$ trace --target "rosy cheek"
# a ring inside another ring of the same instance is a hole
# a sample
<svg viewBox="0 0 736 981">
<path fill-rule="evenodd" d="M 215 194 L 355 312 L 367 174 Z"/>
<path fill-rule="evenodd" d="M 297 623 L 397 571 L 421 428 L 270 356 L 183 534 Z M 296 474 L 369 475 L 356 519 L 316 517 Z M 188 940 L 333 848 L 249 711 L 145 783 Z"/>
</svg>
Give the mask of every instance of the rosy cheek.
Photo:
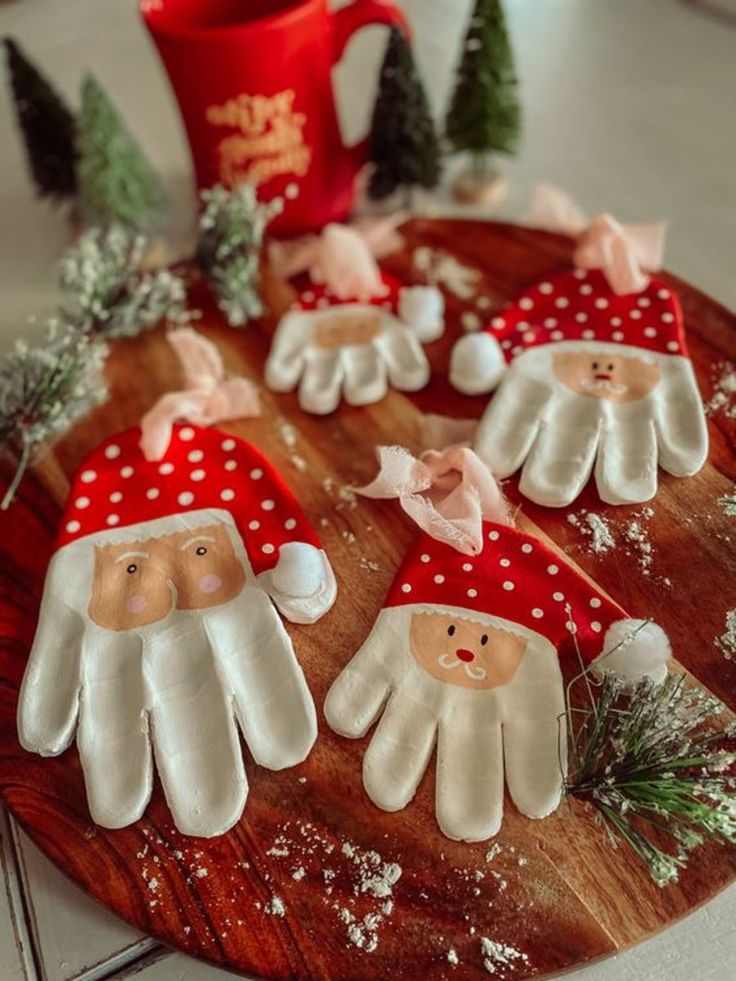
<svg viewBox="0 0 736 981">
<path fill-rule="evenodd" d="M 200 579 L 199 584 L 199 589 L 204 593 L 215 593 L 222 585 L 222 580 L 219 576 L 212 574 L 207 574 Z"/>
<path fill-rule="evenodd" d="M 135 614 L 141 613 L 147 607 L 147 600 L 143 595 L 137 594 L 128 599 L 126 603 L 126 608 L 128 612 Z"/>
</svg>

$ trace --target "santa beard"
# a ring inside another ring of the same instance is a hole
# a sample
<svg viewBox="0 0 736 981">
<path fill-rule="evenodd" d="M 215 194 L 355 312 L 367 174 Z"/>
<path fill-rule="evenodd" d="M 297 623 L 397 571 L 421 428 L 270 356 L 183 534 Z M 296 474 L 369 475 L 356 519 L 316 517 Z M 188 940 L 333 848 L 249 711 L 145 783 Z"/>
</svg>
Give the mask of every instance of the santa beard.
<svg viewBox="0 0 736 981">
<path fill-rule="evenodd" d="M 601 499 L 612 504 L 642 503 L 656 494 L 658 463 L 677 477 L 697 472 L 707 453 L 707 439 L 700 400 L 691 362 L 682 356 L 660 354 L 622 345 L 585 341 L 559 341 L 519 353 L 510 364 L 475 433 L 473 447 L 498 478 L 505 478 L 522 468 L 519 488 L 523 495 L 543 506 L 562 507 L 574 502 L 593 472 Z M 626 386 L 617 393 L 580 389 L 581 380 Z M 623 378 L 607 367 L 618 362 L 636 362 L 636 370 Z M 587 380 L 573 361 L 571 372 L 559 371 L 562 358 L 589 363 Z M 595 374 L 612 376 L 596 379 Z"/>
<path fill-rule="evenodd" d="M 411 619 L 415 612 L 431 612 L 438 608 L 417 604 L 382 609 L 367 640 L 330 689 L 324 708 L 328 723 L 338 733 L 356 739 L 381 716 L 364 757 L 363 782 L 369 797 L 379 807 L 390 812 L 402 809 L 411 801 L 437 746 L 436 810 L 439 827 L 450 839 L 482 841 L 498 832 L 502 821 L 504 772 L 511 796 L 521 813 L 538 819 L 554 811 L 560 802 L 566 757 L 563 687 L 557 652 L 548 640 L 519 624 L 458 608 L 442 607 L 460 618 L 483 619 L 498 629 L 522 635 L 527 641 L 523 659 L 510 682 L 484 690 L 439 680 L 424 670 L 410 650 Z"/>
</svg>

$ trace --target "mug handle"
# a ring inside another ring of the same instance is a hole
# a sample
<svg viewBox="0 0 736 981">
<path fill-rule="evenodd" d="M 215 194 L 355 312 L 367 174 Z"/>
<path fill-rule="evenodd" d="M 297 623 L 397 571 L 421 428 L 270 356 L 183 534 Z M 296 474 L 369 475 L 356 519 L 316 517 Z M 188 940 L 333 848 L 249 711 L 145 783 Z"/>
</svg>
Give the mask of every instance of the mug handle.
<svg viewBox="0 0 736 981">
<path fill-rule="evenodd" d="M 352 35 L 362 27 L 371 24 L 383 24 L 399 26 L 409 38 L 410 32 L 408 22 L 403 11 L 390 2 L 382 0 L 353 0 L 355 1 L 331 13 L 333 40 L 333 65 L 340 60 Z"/>
<path fill-rule="evenodd" d="M 370 24 L 380 24 L 393 25 L 401 27 L 408 39 L 411 35 L 410 28 L 404 12 L 392 3 L 384 0 L 355 0 L 353 2 L 332 12 L 331 18 L 333 37 L 333 65 L 340 60 L 351 37 L 359 29 Z M 351 157 L 356 170 L 365 162 L 369 137 L 365 137 L 346 149 Z"/>
</svg>

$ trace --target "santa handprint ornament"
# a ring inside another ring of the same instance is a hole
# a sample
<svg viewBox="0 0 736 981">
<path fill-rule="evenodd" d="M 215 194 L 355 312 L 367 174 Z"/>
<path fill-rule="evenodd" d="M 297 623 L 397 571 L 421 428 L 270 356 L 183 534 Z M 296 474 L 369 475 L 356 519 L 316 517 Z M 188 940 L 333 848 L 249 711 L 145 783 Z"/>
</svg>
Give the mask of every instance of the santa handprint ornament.
<svg viewBox="0 0 736 981">
<path fill-rule="evenodd" d="M 154 757 L 166 798 L 179 831 L 208 837 L 225 832 L 241 817 L 249 789 L 237 732 L 239 727 L 257 764 L 276 769 L 296 765 L 307 756 L 318 733 L 313 702 L 290 640 L 274 607 L 291 622 L 313 623 L 333 605 L 336 582 L 326 557 L 298 505 L 268 461 L 250 445 L 214 430 L 177 426 L 162 460 L 147 461 L 140 450 L 140 430 L 129 430 L 105 442 L 86 459 L 76 477 L 47 574 L 37 630 L 20 694 L 18 728 L 22 746 L 41 755 L 59 755 L 76 736 L 92 819 L 108 828 L 124 827 L 141 817 L 151 795 Z"/>
<path fill-rule="evenodd" d="M 686 346 L 680 305 L 672 289 L 652 277 L 639 293 L 614 294 L 601 270 L 569 271 L 530 287 L 482 331 L 459 340 L 453 351 L 449 376 L 455 388 L 467 394 L 481 394 L 499 387 L 478 428 L 473 447 L 498 477 L 507 477 L 521 467 L 520 491 L 539 505 L 566 506 L 578 496 L 593 472 L 601 499 L 612 504 L 641 503 L 657 493 L 657 464 L 674 476 L 694 475 L 706 460 L 708 444 L 703 406 Z"/>
<path fill-rule="evenodd" d="M 566 756 L 564 717 L 565 703 L 560 657 L 573 652 L 575 641 L 583 659 L 598 671 L 615 670 L 628 684 L 646 675 L 655 683 L 663 680 L 671 646 L 657 625 L 633 619 L 543 543 L 512 526 L 509 518 L 487 513 L 477 517 L 483 548 L 474 550 L 475 536 L 457 536 L 462 550 L 425 532 L 420 535 L 398 572 L 370 635 L 330 688 L 323 711 L 332 729 L 351 738 L 361 737 L 380 718 L 363 760 L 363 785 L 372 801 L 387 812 L 403 809 L 412 800 L 437 745 L 435 814 L 442 833 L 453 839 L 475 841 L 494 836 L 502 825 L 504 781 L 517 808 L 528 817 L 543 818 L 556 809 L 562 796 Z M 467 529 L 467 511 L 458 504 L 457 491 L 476 499 L 499 502 L 489 487 L 471 487 L 467 474 L 482 474 L 483 468 L 465 466 L 465 478 L 451 492 L 453 509 Z M 439 528 L 448 522 L 427 517 L 438 505 L 437 499 L 427 495 L 424 509 L 415 509 L 424 527 Z M 384 484 L 397 469 L 396 461 L 384 455 Z M 444 471 L 443 493 L 449 489 Z"/>
</svg>

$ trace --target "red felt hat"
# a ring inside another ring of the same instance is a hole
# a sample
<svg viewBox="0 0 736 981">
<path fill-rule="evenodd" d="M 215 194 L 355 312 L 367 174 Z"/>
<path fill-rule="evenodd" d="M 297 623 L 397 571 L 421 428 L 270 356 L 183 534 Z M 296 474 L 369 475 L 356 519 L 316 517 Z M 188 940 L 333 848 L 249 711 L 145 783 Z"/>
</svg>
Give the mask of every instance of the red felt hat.
<svg viewBox="0 0 736 981">
<path fill-rule="evenodd" d="M 230 512 L 246 547 L 251 564 L 256 575 L 273 567 L 278 560 L 279 548 L 288 541 L 300 541 L 321 547 L 295 499 L 271 464 L 252 445 L 214 429 L 183 425 L 175 427 L 167 452 L 160 461 L 147 461 L 140 450 L 140 428 L 129 429 L 110 438 L 95 449 L 84 461 L 76 474 L 57 537 L 56 549 L 99 531 L 109 531 L 176 514 L 204 509 L 224 509 Z"/>
<path fill-rule="evenodd" d="M 610 628 L 617 624 L 639 624 L 627 618 L 623 609 L 598 591 L 572 567 L 541 542 L 513 527 L 492 522 L 483 522 L 484 550 L 477 556 L 469 557 L 425 534 L 421 535 L 407 556 L 386 599 L 385 608 L 418 605 L 483 620 L 504 621 L 510 627 L 517 625 L 546 639 L 556 649 L 571 649 L 574 634 L 584 659 L 590 661 L 609 648 Z"/>
<path fill-rule="evenodd" d="M 570 270 L 536 283 L 526 290 L 483 329 L 500 344 L 507 362 L 530 349 L 561 341 L 581 340 L 636 347 L 663 355 L 687 355 L 681 309 L 676 294 L 662 282 L 653 277 L 641 292 L 622 295 L 614 294 L 601 270 Z"/>
</svg>

